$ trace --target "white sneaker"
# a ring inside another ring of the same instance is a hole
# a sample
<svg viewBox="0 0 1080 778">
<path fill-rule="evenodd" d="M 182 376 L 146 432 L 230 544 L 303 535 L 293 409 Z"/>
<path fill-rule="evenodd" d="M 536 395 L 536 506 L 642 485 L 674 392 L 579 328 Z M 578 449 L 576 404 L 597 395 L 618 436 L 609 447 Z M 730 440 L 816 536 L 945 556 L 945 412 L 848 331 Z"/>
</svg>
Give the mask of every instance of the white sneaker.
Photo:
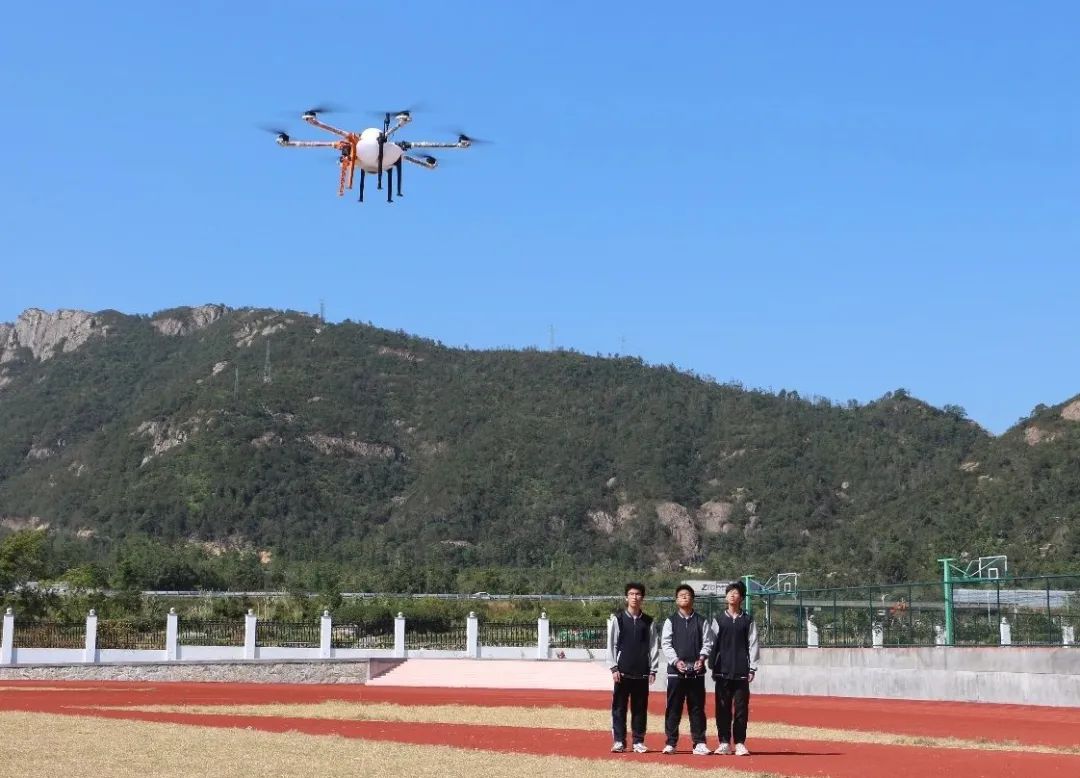
<svg viewBox="0 0 1080 778">
<path fill-rule="evenodd" d="M 692 751 L 693 755 L 710 755 L 711 752 L 706 743 L 696 743 Z"/>
<path fill-rule="evenodd" d="M 662 750 L 662 754 L 670 755 L 675 753 L 675 747 L 669 744 L 664 746 Z"/>
<path fill-rule="evenodd" d="M 723 742 L 712 752 L 716 755 L 730 755 L 732 752 L 729 743 Z"/>
<path fill-rule="evenodd" d="M 734 752 L 736 756 L 747 756 L 751 753 L 748 749 L 745 744 L 741 743 L 737 743 L 735 746 L 735 750 Z"/>
<path fill-rule="evenodd" d="M 641 754 L 650 752 L 644 743 L 634 743 L 632 748 L 633 752 Z"/>
<path fill-rule="evenodd" d="M 610 749 L 612 753 L 621 753 L 625 752 L 625 743 L 615 742 Z"/>
</svg>

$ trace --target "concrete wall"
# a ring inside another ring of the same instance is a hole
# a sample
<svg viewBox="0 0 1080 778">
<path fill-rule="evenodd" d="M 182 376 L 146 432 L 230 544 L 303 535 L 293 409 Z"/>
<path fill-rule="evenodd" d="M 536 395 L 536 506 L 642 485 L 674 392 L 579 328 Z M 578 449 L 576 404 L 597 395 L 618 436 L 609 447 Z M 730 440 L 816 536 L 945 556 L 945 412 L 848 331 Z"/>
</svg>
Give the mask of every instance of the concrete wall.
<svg viewBox="0 0 1080 778">
<path fill-rule="evenodd" d="M 925 647 L 878 649 L 850 648 L 775 648 L 762 650 L 759 676 L 753 687 L 759 693 L 1007 703 L 1080 707 L 1080 648 Z"/>
</svg>

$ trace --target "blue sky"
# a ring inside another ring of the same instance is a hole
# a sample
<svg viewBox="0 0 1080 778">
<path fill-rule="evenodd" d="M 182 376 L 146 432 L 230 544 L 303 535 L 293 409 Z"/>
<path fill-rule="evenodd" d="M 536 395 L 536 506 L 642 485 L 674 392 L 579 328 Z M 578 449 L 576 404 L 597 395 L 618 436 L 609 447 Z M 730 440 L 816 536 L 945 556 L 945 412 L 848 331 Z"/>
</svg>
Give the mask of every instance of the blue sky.
<svg viewBox="0 0 1080 778">
<path fill-rule="evenodd" d="M 957 404 L 992 432 L 1001 432 L 1039 403 L 1056 404 L 1080 392 L 1080 109 L 1080 6 L 1071 3 L 785 3 L 746 9 L 722 2 L 586 4 L 518 2 L 278 3 L 43 3 L 8 8 L 0 32 L 0 236 L 0 322 L 29 307 L 145 312 L 205 301 L 317 311 L 324 299 L 329 319 L 365 321 L 475 348 L 540 346 L 555 344 L 589 353 L 631 353 L 727 381 L 863 403 L 899 386 L 936 405 Z M 319 138 L 293 115 L 322 100 L 352 109 L 332 119 L 352 128 L 370 125 L 362 112 L 424 103 L 402 138 L 437 139 L 459 128 L 498 143 L 440 154 L 441 170 L 407 169 L 401 201 L 338 199 L 335 153 L 280 149 L 256 125 L 280 123 L 297 138 Z"/>
</svg>

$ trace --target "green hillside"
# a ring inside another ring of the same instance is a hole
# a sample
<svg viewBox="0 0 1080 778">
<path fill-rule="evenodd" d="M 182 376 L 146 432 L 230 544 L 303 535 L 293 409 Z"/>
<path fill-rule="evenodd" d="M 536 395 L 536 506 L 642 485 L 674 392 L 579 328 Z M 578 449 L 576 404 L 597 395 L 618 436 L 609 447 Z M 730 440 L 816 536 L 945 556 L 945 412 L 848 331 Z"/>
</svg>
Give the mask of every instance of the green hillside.
<svg viewBox="0 0 1080 778">
<path fill-rule="evenodd" d="M 114 581 L 125 564 L 132 584 L 315 582 L 324 574 L 344 588 L 391 590 L 581 590 L 640 572 L 656 580 L 798 570 L 819 583 L 934 578 L 939 555 L 1008 553 L 1011 567 L 1022 573 L 1075 569 L 1080 558 L 1080 484 L 1080 406 L 1041 407 L 1026 421 L 997 439 L 964 418 L 961 408 L 936 409 L 899 390 L 867 405 L 840 405 L 730 386 L 631 358 L 604 358 L 563 351 L 470 351 L 357 323 L 325 324 L 305 313 L 203 307 L 136 316 L 103 311 L 65 338 L 62 322 L 0 328 L 0 533 L 49 524 L 51 573 L 99 562 Z M 171 565 L 185 571 L 178 580 L 151 581 L 153 571 Z M 49 356 L 32 337 L 55 340 Z"/>
</svg>

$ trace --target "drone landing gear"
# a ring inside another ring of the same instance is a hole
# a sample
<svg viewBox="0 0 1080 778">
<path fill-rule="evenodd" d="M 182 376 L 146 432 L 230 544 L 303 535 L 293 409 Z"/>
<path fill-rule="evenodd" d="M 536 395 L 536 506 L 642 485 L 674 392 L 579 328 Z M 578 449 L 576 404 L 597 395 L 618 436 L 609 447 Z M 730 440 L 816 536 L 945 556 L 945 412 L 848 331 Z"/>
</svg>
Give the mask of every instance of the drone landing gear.
<svg viewBox="0 0 1080 778">
<path fill-rule="evenodd" d="M 394 178 L 394 171 L 397 170 L 397 178 L 396 193 L 398 197 L 403 196 L 401 191 L 402 175 L 402 163 L 401 159 L 386 171 L 388 177 L 387 188 L 387 202 L 393 202 Z M 364 202 L 364 198 L 366 179 L 366 173 L 361 167 L 359 181 L 359 193 L 358 202 Z"/>
</svg>

